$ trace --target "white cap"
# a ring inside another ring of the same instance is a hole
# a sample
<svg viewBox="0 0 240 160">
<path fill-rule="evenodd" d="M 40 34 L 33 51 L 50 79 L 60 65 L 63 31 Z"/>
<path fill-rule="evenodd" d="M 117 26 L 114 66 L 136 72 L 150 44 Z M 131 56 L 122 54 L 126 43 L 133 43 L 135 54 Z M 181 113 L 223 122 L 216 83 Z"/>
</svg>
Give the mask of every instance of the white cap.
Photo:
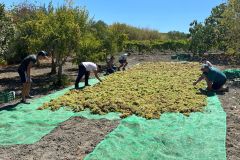
<svg viewBox="0 0 240 160">
<path fill-rule="evenodd" d="M 206 64 L 203 64 L 201 67 L 201 69 L 208 68 L 210 67 Z"/>
</svg>

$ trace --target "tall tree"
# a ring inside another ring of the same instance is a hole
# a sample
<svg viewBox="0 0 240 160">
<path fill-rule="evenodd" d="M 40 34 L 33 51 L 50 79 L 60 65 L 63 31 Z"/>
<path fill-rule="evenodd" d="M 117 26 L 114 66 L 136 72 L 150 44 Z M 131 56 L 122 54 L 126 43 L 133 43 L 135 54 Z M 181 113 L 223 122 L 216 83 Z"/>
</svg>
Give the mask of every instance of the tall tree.
<svg viewBox="0 0 240 160">
<path fill-rule="evenodd" d="M 78 52 L 82 33 L 80 25 L 85 22 L 81 14 L 83 10 L 76 8 L 69 7 L 69 5 L 65 5 L 61 7 L 54 9 L 51 4 L 48 7 L 48 9 L 40 8 L 35 11 L 34 14 L 35 15 L 33 19 L 28 19 L 22 22 L 18 25 L 19 31 L 19 37 L 17 42 L 23 41 L 26 46 L 25 49 L 27 53 L 32 53 L 43 49 L 47 51 L 52 54 L 52 66 L 53 72 L 57 70 L 58 79 L 60 86 L 61 84 L 63 69 L 63 67 L 68 57 L 73 55 Z"/>
<path fill-rule="evenodd" d="M 202 53 L 209 50 L 225 50 L 225 48 L 226 48 L 224 39 L 225 35 L 226 28 L 225 26 L 221 24 L 221 19 L 223 18 L 223 14 L 226 8 L 226 4 L 221 4 L 212 9 L 211 15 L 207 18 L 206 18 L 204 23 L 198 23 L 195 19 L 190 25 L 190 29 L 189 29 L 191 36 L 191 42 L 190 49 L 195 53 Z"/>
<path fill-rule="evenodd" d="M 0 4 L 0 64 L 6 62 L 8 57 L 7 58 L 9 51 L 9 47 L 12 40 L 14 36 L 15 32 L 15 27 L 10 16 L 5 10 L 5 8 L 4 4 Z"/>
<path fill-rule="evenodd" d="M 226 34 L 228 46 L 228 52 L 234 54 L 239 54 L 240 56 L 240 0 L 228 0 L 227 7 L 227 8 L 224 13 L 223 16 L 224 17 L 222 21 L 223 25 L 225 25 L 227 28 Z"/>
<path fill-rule="evenodd" d="M 119 32 L 120 33 L 126 34 L 129 40 L 163 40 L 165 36 L 163 34 L 156 30 L 145 28 L 139 28 L 127 25 L 128 24 L 116 23 L 115 23 L 110 26 L 112 29 Z"/>
<path fill-rule="evenodd" d="M 50 47 L 51 46 L 53 47 L 51 48 L 52 52 L 54 52 L 56 60 L 56 63 L 58 67 L 58 79 L 60 83 L 62 79 L 63 66 L 70 55 L 72 55 L 78 51 L 78 48 L 80 40 L 81 33 L 80 28 L 78 24 L 75 19 L 74 12 L 73 10 L 65 6 L 61 6 L 63 7 L 58 8 L 55 13 L 50 16 L 49 15 L 49 20 L 48 31 L 44 38 L 48 40 Z M 50 38 L 51 41 L 49 41 Z"/>
<path fill-rule="evenodd" d="M 8 57 L 8 62 L 11 63 L 17 63 L 21 61 L 24 57 L 30 54 L 32 54 L 31 50 L 29 47 L 29 42 L 28 37 L 30 37 L 35 34 L 33 29 L 33 25 L 30 23 L 36 20 L 36 14 L 39 9 L 39 8 L 35 6 L 36 5 L 29 3 L 25 2 L 14 6 L 12 10 L 10 12 L 14 24 L 16 29 L 16 33 L 14 38 L 10 45 Z"/>
</svg>

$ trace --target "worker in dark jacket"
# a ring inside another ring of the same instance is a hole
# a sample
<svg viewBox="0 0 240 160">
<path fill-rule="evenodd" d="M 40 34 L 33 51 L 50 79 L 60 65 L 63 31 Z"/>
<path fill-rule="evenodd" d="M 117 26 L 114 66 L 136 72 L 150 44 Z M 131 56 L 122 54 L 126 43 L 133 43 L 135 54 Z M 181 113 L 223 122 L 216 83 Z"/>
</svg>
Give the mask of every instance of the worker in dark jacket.
<svg viewBox="0 0 240 160">
<path fill-rule="evenodd" d="M 30 103 L 26 101 L 26 98 L 31 98 L 34 96 L 30 96 L 30 90 L 32 79 L 31 81 L 31 76 L 30 72 L 33 65 L 38 61 L 43 59 L 47 57 L 47 52 L 43 51 L 41 51 L 36 55 L 30 55 L 25 58 L 24 59 L 21 63 L 18 69 L 18 72 L 20 76 L 21 82 L 23 84 L 22 93 L 22 98 L 21 102 L 24 103 L 28 104 Z"/>
</svg>

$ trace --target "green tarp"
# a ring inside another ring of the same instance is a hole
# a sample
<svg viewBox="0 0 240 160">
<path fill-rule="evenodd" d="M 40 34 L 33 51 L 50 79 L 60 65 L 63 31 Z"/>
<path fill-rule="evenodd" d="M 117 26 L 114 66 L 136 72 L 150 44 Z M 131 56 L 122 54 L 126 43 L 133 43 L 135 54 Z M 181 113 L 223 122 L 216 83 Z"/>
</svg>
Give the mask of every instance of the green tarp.
<svg viewBox="0 0 240 160">
<path fill-rule="evenodd" d="M 223 71 L 227 77 L 229 79 L 240 78 L 240 69 L 228 69 Z"/>
<path fill-rule="evenodd" d="M 94 115 L 87 111 L 75 113 L 71 111 L 67 111 L 66 109 L 62 108 L 56 111 L 47 110 L 37 110 L 42 104 L 58 97 L 69 91 L 72 87 L 70 87 L 65 89 L 49 95 L 33 100 L 30 105 L 22 104 L 17 105 L 16 107 L 0 111 L 0 145 L 26 144 L 31 144 L 39 140 L 44 136 L 54 129 L 60 123 L 68 119 L 73 116 L 80 116 L 91 119 L 98 119 L 105 118 L 110 120 L 115 119 L 119 119 L 119 114 L 115 113 L 110 113 L 106 115 Z M 97 80 L 90 80 L 90 84 L 94 84 L 98 82 Z M 82 82 L 80 86 L 84 86 Z"/>
<path fill-rule="evenodd" d="M 122 120 L 120 125 L 112 132 L 96 147 L 94 151 L 85 158 L 85 160 L 97 160 L 101 159 L 108 160 L 155 160 L 210 160 L 226 160 L 226 154 L 225 142 L 226 134 L 226 114 L 223 110 L 217 96 L 213 96 L 207 98 L 208 104 L 203 114 L 199 112 L 193 113 L 188 117 L 187 117 L 179 113 L 165 113 L 161 115 L 160 119 L 156 120 L 147 120 L 143 118 L 132 116 Z"/>
</svg>

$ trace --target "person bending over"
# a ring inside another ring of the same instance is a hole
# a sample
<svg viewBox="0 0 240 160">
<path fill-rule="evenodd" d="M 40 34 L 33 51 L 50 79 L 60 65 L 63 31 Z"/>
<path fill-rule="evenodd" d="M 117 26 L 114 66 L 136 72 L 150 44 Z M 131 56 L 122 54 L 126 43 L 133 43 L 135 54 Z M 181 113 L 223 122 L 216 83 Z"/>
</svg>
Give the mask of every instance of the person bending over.
<svg viewBox="0 0 240 160">
<path fill-rule="evenodd" d="M 119 57 L 119 61 L 120 65 L 118 68 L 119 72 L 121 69 L 122 66 L 122 70 L 126 70 L 125 69 L 128 64 L 127 60 L 128 54 L 126 53 L 124 54 L 123 54 Z"/>
<path fill-rule="evenodd" d="M 96 78 L 101 82 L 102 80 L 99 78 L 98 73 L 99 72 L 100 72 L 101 67 L 98 65 L 92 62 L 82 62 L 79 66 L 78 75 L 75 82 L 75 89 L 79 89 L 79 83 L 81 79 L 83 76 L 84 74 L 85 76 L 85 86 L 89 86 L 88 80 L 89 78 L 90 73 L 93 72 Z"/>
<path fill-rule="evenodd" d="M 32 79 L 31 81 L 31 74 L 30 74 L 32 66 L 38 61 L 43 59 L 46 58 L 47 58 L 47 52 L 43 51 L 41 51 L 36 55 L 30 55 L 23 59 L 23 60 L 20 65 L 18 69 L 18 72 L 20 76 L 21 82 L 23 84 L 22 93 L 22 98 L 21 102 L 24 103 L 28 104 L 30 103 L 26 101 L 26 98 L 32 98 L 34 97 L 29 95 L 30 91 Z"/>
<path fill-rule="evenodd" d="M 226 88 L 223 87 L 227 80 L 227 79 L 225 74 L 215 67 L 209 67 L 209 65 L 207 64 L 203 64 L 201 68 L 202 74 L 193 84 L 193 85 L 197 85 L 198 83 L 204 79 L 206 79 L 205 80 L 207 84 L 207 88 L 209 91 L 213 91 L 222 92 L 228 91 L 228 87 Z"/>
</svg>

